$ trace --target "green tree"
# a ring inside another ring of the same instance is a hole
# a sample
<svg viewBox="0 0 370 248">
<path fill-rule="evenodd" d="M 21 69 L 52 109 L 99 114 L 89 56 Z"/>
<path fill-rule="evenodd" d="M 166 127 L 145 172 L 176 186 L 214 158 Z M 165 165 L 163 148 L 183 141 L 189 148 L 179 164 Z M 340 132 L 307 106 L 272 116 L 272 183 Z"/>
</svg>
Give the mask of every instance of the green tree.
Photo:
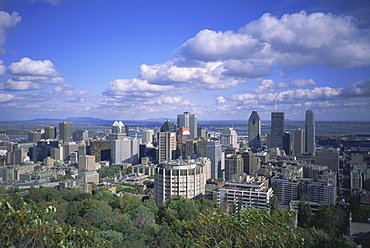
<svg viewBox="0 0 370 248">
<path fill-rule="evenodd" d="M 305 195 L 303 193 L 300 197 L 300 201 L 298 207 L 298 222 L 301 227 L 309 227 L 311 224 L 312 211 L 310 206 L 308 202 L 306 202 L 311 200 Z"/>
</svg>

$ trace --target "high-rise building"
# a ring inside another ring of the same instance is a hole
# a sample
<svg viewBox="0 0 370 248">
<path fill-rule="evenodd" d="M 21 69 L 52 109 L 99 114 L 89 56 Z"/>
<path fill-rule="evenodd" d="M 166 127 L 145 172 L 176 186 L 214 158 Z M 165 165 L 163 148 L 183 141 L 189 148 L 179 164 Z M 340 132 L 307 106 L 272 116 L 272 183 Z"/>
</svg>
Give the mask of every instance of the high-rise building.
<svg viewBox="0 0 370 248">
<path fill-rule="evenodd" d="M 278 198 L 280 205 L 289 205 L 290 201 L 293 200 L 298 200 L 299 194 L 299 181 L 296 179 L 281 178 L 277 177 L 273 177 L 271 180 L 271 187 L 273 188 L 274 194 Z"/>
<path fill-rule="evenodd" d="M 190 128 L 188 127 L 182 127 L 181 129 L 180 127 L 177 133 L 177 149 L 178 153 L 177 155 L 182 157 L 183 158 L 187 158 L 186 155 L 186 141 L 191 139 Z"/>
<path fill-rule="evenodd" d="M 286 155 L 288 155 L 288 156 L 292 154 L 291 133 L 289 132 L 284 132 L 283 139 L 283 150 L 284 150 Z"/>
<path fill-rule="evenodd" d="M 41 139 L 41 132 L 37 131 L 30 131 L 28 134 L 28 140 L 30 143 L 34 143 L 40 141 Z"/>
<path fill-rule="evenodd" d="M 154 130 L 148 129 L 145 130 L 144 129 L 142 133 L 143 137 L 142 142 L 145 144 L 152 144 L 153 142 L 153 140 Z"/>
<path fill-rule="evenodd" d="M 95 156 L 91 155 L 81 155 L 83 156 L 79 156 L 78 167 L 79 172 L 87 171 L 91 171 L 96 170 Z"/>
<path fill-rule="evenodd" d="M 174 158 L 175 158 L 176 146 L 176 132 L 158 132 L 158 138 L 157 136 L 158 144 L 158 162 L 161 163 L 165 161 L 168 161 Z"/>
<path fill-rule="evenodd" d="M 190 112 L 185 112 L 182 114 L 177 115 L 177 124 L 178 128 L 186 127 L 190 127 L 190 131 L 191 135 L 192 138 L 196 138 L 198 134 L 198 129 L 197 118 L 195 114 L 190 114 Z"/>
<path fill-rule="evenodd" d="M 202 163 L 201 161 L 189 160 L 177 160 L 162 163 L 158 165 L 155 169 L 154 182 L 155 200 L 158 206 L 162 201 L 165 201 L 169 199 L 174 195 L 192 199 L 196 199 L 200 197 L 205 194 L 206 174 L 206 163 Z"/>
<path fill-rule="evenodd" d="M 305 149 L 306 153 L 313 154 L 315 154 L 316 149 L 315 136 L 315 127 L 314 114 L 312 110 L 308 110 L 306 111 L 305 124 L 305 142 L 306 146 Z"/>
<path fill-rule="evenodd" d="M 336 198 L 337 194 L 336 189 L 336 180 L 334 180 L 326 178 L 320 178 L 312 180 L 307 180 L 302 182 L 302 193 L 306 195 L 307 195 L 310 200 L 310 201 L 319 203 L 335 205 L 336 203 Z"/>
<path fill-rule="evenodd" d="M 205 139 L 207 138 L 207 133 L 205 128 L 203 127 L 198 127 L 197 136 L 198 138 Z"/>
<path fill-rule="evenodd" d="M 220 137 L 220 142 L 223 147 L 227 147 L 231 146 L 235 148 L 238 147 L 238 137 L 236 131 L 232 128 L 224 128 L 226 129 L 222 130 Z"/>
<path fill-rule="evenodd" d="M 139 139 L 131 138 L 124 138 L 126 139 L 118 140 L 112 140 L 112 147 L 111 152 L 112 162 L 116 164 L 123 163 L 127 163 L 138 164 L 139 162 L 139 157 L 140 141 Z"/>
<path fill-rule="evenodd" d="M 59 139 L 62 140 L 64 141 L 62 142 L 71 142 L 72 131 L 71 122 L 60 122 L 59 125 L 59 129 L 60 135 Z"/>
<path fill-rule="evenodd" d="M 123 121 L 115 121 L 112 126 L 111 132 L 108 135 L 108 139 L 111 140 L 120 140 L 126 138 L 126 132 L 125 125 L 121 122 Z"/>
<path fill-rule="evenodd" d="M 225 160 L 225 180 L 227 181 L 232 179 L 231 176 L 238 173 L 238 174 L 243 173 L 244 169 L 243 163 L 243 159 L 241 154 L 227 154 Z"/>
<path fill-rule="evenodd" d="M 75 142 L 80 141 L 84 141 L 88 140 L 88 130 L 77 130 L 73 132 L 73 139 Z"/>
<path fill-rule="evenodd" d="M 332 148 L 323 148 L 323 149 L 316 151 L 315 162 L 315 164 L 323 166 L 327 166 L 329 170 L 331 170 L 337 173 L 339 172 L 339 152 Z"/>
<path fill-rule="evenodd" d="M 261 120 L 257 112 L 258 111 L 253 111 L 250 116 L 248 124 L 249 130 L 249 146 L 253 148 L 257 148 L 257 149 L 261 148 Z"/>
<path fill-rule="evenodd" d="M 304 153 L 305 151 L 305 134 L 304 130 L 300 129 L 297 129 L 292 131 L 291 139 L 292 149 L 291 154 L 292 156 L 296 156 Z"/>
<path fill-rule="evenodd" d="M 54 127 L 52 127 L 48 126 L 50 127 L 45 127 L 44 138 L 45 139 L 56 139 L 56 128 Z"/>
<path fill-rule="evenodd" d="M 271 147 L 277 147 L 281 149 L 283 149 L 283 138 L 285 130 L 285 121 L 284 112 L 272 112 L 271 115 Z"/>
<path fill-rule="evenodd" d="M 218 142 L 220 141 L 209 141 L 207 145 L 206 146 L 206 157 L 210 159 L 211 161 L 211 178 L 216 179 L 222 178 L 222 172 L 224 165 L 224 159 L 222 149 L 222 145 Z"/>
</svg>

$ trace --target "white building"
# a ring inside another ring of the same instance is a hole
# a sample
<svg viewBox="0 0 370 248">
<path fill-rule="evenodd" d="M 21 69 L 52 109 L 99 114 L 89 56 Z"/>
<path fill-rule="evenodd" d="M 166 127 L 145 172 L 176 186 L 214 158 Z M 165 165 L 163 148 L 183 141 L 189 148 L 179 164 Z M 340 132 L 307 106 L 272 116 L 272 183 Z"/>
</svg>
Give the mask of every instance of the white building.
<svg viewBox="0 0 370 248">
<path fill-rule="evenodd" d="M 132 138 L 123 138 L 125 139 L 117 140 L 112 140 L 112 146 L 111 150 L 112 162 L 115 164 L 123 163 L 127 163 L 138 164 L 139 162 L 140 139 Z"/>
<path fill-rule="evenodd" d="M 156 167 L 155 172 L 155 185 L 154 189 L 155 193 L 155 200 L 157 204 L 158 204 L 171 198 L 171 196 L 181 196 L 186 198 L 195 199 L 200 197 L 205 194 L 206 175 L 207 167 L 207 163 L 203 163 L 202 161 L 188 160 L 178 160 L 174 161 L 170 161 L 162 163 Z"/>
<path fill-rule="evenodd" d="M 238 146 L 238 139 L 236 131 L 232 128 L 225 128 L 221 133 L 220 138 L 220 142 L 223 147 L 227 147 L 231 146 L 235 148 L 239 147 Z"/>
<path fill-rule="evenodd" d="M 248 207 L 253 207 L 257 209 L 263 209 L 269 211 L 270 209 L 270 200 L 273 195 L 273 189 L 268 187 L 268 180 L 264 179 L 259 180 L 246 174 L 233 174 L 233 180 L 225 182 L 225 184 L 213 192 L 213 201 L 219 206 L 228 207 L 235 206 L 239 206 L 243 208 Z"/>
<path fill-rule="evenodd" d="M 145 144 L 152 144 L 153 142 L 153 140 L 154 130 L 148 129 L 144 130 L 143 129 L 142 135 L 143 137 L 142 142 Z"/>
</svg>

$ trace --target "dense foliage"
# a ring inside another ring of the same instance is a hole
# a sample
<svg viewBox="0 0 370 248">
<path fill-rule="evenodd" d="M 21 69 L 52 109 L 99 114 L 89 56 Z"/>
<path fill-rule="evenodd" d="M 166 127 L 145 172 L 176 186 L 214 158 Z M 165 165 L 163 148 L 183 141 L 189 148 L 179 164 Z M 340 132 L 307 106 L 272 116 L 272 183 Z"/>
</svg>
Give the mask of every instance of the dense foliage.
<svg viewBox="0 0 370 248">
<path fill-rule="evenodd" d="M 180 197 L 175 197 L 157 206 L 152 199 L 142 201 L 138 197 L 128 194 L 117 196 L 108 191 L 101 189 L 96 190 L 93 196 L 78 189 L 60 191 L 50 188 L 31 189 L 22 198 L 18 192 L 7 191 L 8 195 L 2 195 L 0 203 L 0 247 L 158 247 L 353 247 L 353 241 L 345 233 L 345 225 L 344 221 L 346 214 L 334 206 L 323 206 L 315 216 L 303 225 L 295 223 L 298 217 L 294 212 L 280 210 L 277 206 L 270 214 L 263 210 L 247 209 L 234 213 L 228 213 L 222 209 L 216 208 L 213 202 L 204 198 L 196 201 Z"/>
</svg>

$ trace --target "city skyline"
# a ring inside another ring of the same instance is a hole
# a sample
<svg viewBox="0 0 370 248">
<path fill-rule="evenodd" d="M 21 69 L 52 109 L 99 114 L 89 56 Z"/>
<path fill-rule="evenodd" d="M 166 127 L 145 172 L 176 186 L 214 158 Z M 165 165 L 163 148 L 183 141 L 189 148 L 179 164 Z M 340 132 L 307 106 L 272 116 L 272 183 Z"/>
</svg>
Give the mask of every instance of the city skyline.
<svg viewBox="0 0 370 248">
<path fill-rule="evenodd" d="M 190 112 L 200 120 L 247 120 L 253 111 L 257 111 L 262 120 L 270 120 L 271 112 L 285 112 L 285 118 L 291 120 L 305 120 L 305 110 L 313 110 L 316 121 L 370 121 L 370 3 L 366 1 L 289 1 L 281 0 L 272 2 L 232 1 L 115 1 L 111 0 L 103 1 L 29 0 L 13 1 L 5 0 L 0 3 L 0 121 L 43 118 L 92 117 L 110 120 L 143 120 L 153 118 L 175 118 L 179 113 Z"/>
</svg>

